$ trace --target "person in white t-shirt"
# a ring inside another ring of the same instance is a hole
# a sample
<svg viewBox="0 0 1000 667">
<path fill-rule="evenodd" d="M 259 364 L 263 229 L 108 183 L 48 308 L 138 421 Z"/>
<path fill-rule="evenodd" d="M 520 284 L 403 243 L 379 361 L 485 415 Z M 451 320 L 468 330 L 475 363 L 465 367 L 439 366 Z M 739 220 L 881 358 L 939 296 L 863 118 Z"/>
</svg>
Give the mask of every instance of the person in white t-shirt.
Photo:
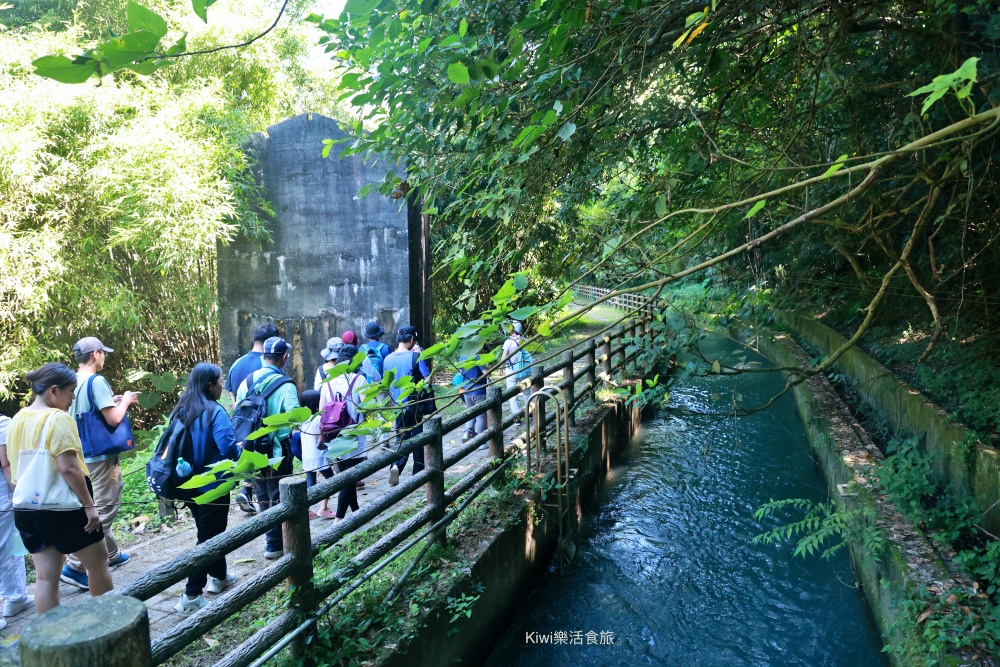
<svg viewBox="0 0 1000 667">
<path fill-rule="evenodd" d="M 360 407 L 364 399 L 360 391 L 369 383 L 361 373 L 349 372 L 334 379 L 321 391 L 320 404 L 320 413 L 327 405 L 341 399 L 346 402 L 348 414 L 354 423 L 360 423 L 363 419 Z M 366 438 L 360 435 L 355 442 L 355 448 L 337 458 L 335 464 L 337 472 L 342 472 L 366 460 Z M 335 514 L 337 520 L 344 520 L 348 506 L 354 511 L 358 511 L 357 486 L 353 486 L 343 489 L 339 494 L 337 510 Z M 345 344 L 340 352 L 337 363 L 350 362 L 359 349 L 354 345 Z"/>
<path fill-rule="evenodd" d="M 504 343 L 502 347 L 501 363 L 506 382 L 506 388 L 515 387 L 519 382 L 516 373 L 514 359 L 518 353 L 518 349 L 522 342 L 523 323 L 519 321 L 513 321 L 511 334 Z M 515 424 L 522 425 L 522 417 L 525 404 L 519 401 L 523 398 L 526 403 L 531 394 L 531 388 L 527 388 L 511 397 L 509 403 L 512 413 L 519 416 Z"/>
<path fill-rule="evenodd" d="M 3 473 L 0 477 L 0 595 L 4 596 L 3 617 L 13 617 L 33 605 L 33 600 L 27 596 L 25 560 L 23 555 L 15 555 L 15 542 L 20 543 L 20 538 L 16 536 L 12 499 L 13 485 L 11 481 L 11 472 L 10 463 L 6 453 L 7 431 L 10 420 L 7 416 L 0 414 L 0 465 Z M 6 627 L 7 621 L 0 619 L 0 630 Z"/>
<path fill-rule="evenodd" d="M 318 476 L 322 475 L 325 479 L 330 479 L 333 475 L 330 461 L 326 454 L 326 449 L 321 447 L 320 422 L 320 399 L 321 391 L 317 390 L 303 391 L 299 396 L 299 401 L 302 406 L 308 408 L 314 413 L 311 418 L 299 426 L 299 439 L 301 446 L 301 457 L 307 481 L 307 488 L 314 486 L 318 481 Z M 334 514 L 329 508 L 329 500 L 324 497 L 318 512 L 310 509 L 308 513 L 309 518 L 333 518 Z"/>
</svg>

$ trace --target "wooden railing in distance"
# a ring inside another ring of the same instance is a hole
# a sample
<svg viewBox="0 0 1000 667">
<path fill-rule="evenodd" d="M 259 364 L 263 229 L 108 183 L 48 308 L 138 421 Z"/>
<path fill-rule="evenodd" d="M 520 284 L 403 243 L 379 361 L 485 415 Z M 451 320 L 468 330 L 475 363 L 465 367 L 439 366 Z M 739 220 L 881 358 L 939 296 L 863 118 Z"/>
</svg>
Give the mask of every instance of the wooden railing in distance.
<svg viewBox="0 0 1000 667">
<path fill-rule="evenodd" d="M 324 600 L 342 590 L 353 590 L 362 571 L 376 563 L 423 528 L 434 525 L 445 515 L 445 508 L 472 491 L 510 456 L 520 453 L 525 435 L 505 448 L 502 434 L 520 418 L 519 413 L 503 417 L 502 404 L 532 385 L 547 382 L 566 391 L 571 416 L 586 402 L 593 403 L 599 383 L 618 371 L 625 372 L 638 353 L 628 351 L 631 338 L 642 334 L 650 316 L 646 313 L 595 339 L 587 340 L 562 353 L 539 359 L 530 377 L 509 388 L 489 387 L 485 401 L 455 414 L 426 421 L 422 433 L 402 442 L 397 450 L 380 451 L 362 463 L 308 489 L 305 480 L 297 475 L 280 480 L 280 504 L 197 546 L 122 587 L 119 593 L 145 601 L 282 524 L 285 554 L 165 632 L 152 638 L 149 666 L 160 665 L 284 581 L 292 593 L 291 607 L 222 658 L 215 667 L 248 667 L 315 613 Z M 387 467 L 404 454 L 409 454 L 423 446 L 428 467 L 377 497 L 344 520 L 330 524 L 313 535 L 308 518 L 308 507 Z M 321 551 L 395 507 L 420 487 L 425 487 L 426 505 L 354 558 L 344 568 L 319 582 L 313 575 L 313 558 Z M 487 429 L 446 455 L 441 437 L 482 414 L 487 414 Z M 477 450 L 483 444 L 489 444 L 490 456 L 446 490 L 444 473 Z M 544 403 L 540 402 L 543 447 L 547 433 L 557 426 L 556 409 L 546 414 Z M 584 298 L 600 298 L 596 288 L 582 288 L 577 293 Z M 288 644 L 293 653 L 301 652 L 304 633 Z M 444 540 L 445 525 L 430 534 L 431 539 Z"/>
</svg>

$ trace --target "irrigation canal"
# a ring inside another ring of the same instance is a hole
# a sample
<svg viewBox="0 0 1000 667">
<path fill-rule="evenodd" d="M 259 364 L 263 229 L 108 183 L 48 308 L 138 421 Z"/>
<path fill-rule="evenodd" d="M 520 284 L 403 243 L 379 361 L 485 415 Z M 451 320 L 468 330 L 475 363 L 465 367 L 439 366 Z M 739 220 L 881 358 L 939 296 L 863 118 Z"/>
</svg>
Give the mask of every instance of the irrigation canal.
<svg viewBox="0 0 1000 667">
<path fill-rule="evenodd" d="M 748 407 L 764 403 L 785 385 L 779 373 L 683 378 L 671 389 L 671 410 L 648 422 L 608 478 L 601 497 L 580 537 L 576 562 L 562 574 L 552 569 L 535 589 L 485 664 L 489 667 L 580 667 L 584 665 L 725 665 L 866 667 L 886 664 L 878 634 L 854 578 L 845 548 L 830 559 L 793 557 L 791 544 L 752 544 L 752 538 L 766 528 L 752 518 L 755 510 L 770 499 L 793 498 L 826 499 L 825 487 L 790 393 L 766 410 L 735 419 L 730 416 L 735 400 Z M 758 369 L 770 363 L 723 337 L 712 335 L 701 341 L 704 356 L 734 366 L 743 361 Z"/>
</svg>

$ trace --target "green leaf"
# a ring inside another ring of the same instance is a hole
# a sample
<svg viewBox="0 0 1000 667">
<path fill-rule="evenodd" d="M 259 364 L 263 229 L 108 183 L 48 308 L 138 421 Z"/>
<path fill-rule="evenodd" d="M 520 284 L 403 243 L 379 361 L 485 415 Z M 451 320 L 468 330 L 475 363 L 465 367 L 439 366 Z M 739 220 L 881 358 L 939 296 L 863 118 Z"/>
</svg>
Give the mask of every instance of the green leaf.
<svg viewBox="0 0 1000 667">
<path fill-rule="evenodd" d="M 147 410 L 152 408 L 161 402 L 161 394 L 153 392 L 142 392 L 138 394 L 137 401 L 142 408 Z"/>
<path fill-rule="evenodd" d="M 848 157 L 846 154 L 839 157 L 836 162 L 832 165 L 822 174 L 821 178 L 825 179 L 831 176 L 842 168 L 846 162 Z"/>
<path fill-rule="evenodd" d="M 322 141 L 323 147 L 321 152 L 322 158 L 328 158 L 333 147 L 334 143 L 334 139 L 325 139 Z"/>
<path fill-rule="evenodd" d="M 178 55 L 186 51 L 186 39 L 187 33 L 184 33 L 177 41 L 177 42 L 166 51 L 167 55 Z"/>
<path fill-rule="evenodd" d="M 55 80 L 62 83 L 82 83 L 88 79 L 97 72 L 97 62 L 89 58 L 85 59 L 79 58 L 72 60 L 65 56 L 43 56 L 31 62 L 35 69 L 35 74 Z"/>
<path fill-rule="evenodd" d="M 203 21 L 207 23 L 207 8 L 216 2 L 216 0 L 192 0 L 192 6 L 193 10 Z"/>
<path fill-rule="evenodd" d="M 255 440 L 264 436 L 285 428 L 285 425 L 272 425 L 268 426 L 263 426 L 247 435 L 247 440 Z"/>
<path fill-rule="evenodd" d="M 215 474 L 211 473 L 203 473 L 194 476 L 179 486 L 179 488 L 186 489 L 195 489 L 217 481 Z"/>
<path fill-rule="evenodd" d="M 659 196 L 656 201 L 654 207 L 656 215 L 661 217 L 665 215 L 667 206 L 666 197 L 665 193 Z"/>
<path fill-rule="evenodd" d="M 206 504 L 222 497 L 228 494 L 235 486 L 236 482 L 231 480 L 222 483 L 218 487 L 198 496 L 194 497 L 193 499 L 196 504 Z"/>
<path fill-rule="evenodd" d="M 418 42 L 417 53 L 422 54 L 428 49 L 430 45 L 433 40 L 433 37 L 428 37 Z"/>
<path fill-rule="evenodd" d="M 306 421 L 313 415 L 309 408 L 300 406 L 289 411 L 269 416 L 263 419 L 263 423 L 267 425 L 290 425 L 302 423 Z"/>
<path fill-rule="evenodd" d="M 520 292 L 524 290 L 528 287 L 529 282 L 527 276 L 523 274 L 516 274 L 513 279 L 513 285 L 514 289 Z"/>
<path fill-rule="evenodd" d="M 468 28 L 468 21 L 464 18 L 460 20 L 459 31 L 459 35 L 464 38 L 467 32 Z"/>
<path fill-rule="evenodd" d="M 713 374 L 721 374 L 721 364 L 719 360 L 712 361 L 711 370 Z"/>
<path fill-rule="evenodd" d="M 130 32 L 147 31 L 155 35 L 158 40 L 163 38 L 168 32 L 167 24 L 161 16 L 132 0 L 129 0 L 126 11 L 128 28 Z"/>
<path fill-rule="evenodd" d="M 470 81 L 467 67 L 463 63 L 457 62 L 449 65 L 447 70 L 449 79 L 454 83 L 461 85 L 468 85 Z"/>
<path fill-rule="evenodd" d="M 540 308 L 536 306 L 524 306 L 510 313 L 509 317 L 514 320 L 524 321 L 540 310 Z"/>
<path fill-rule="evenodd" d="M 547 321 L 543 321 L 538 327 L 538 333 L 545 337 L 551 336 L 552 332 L 551 327 L 551 322 Z"/>
<path fill-rule="evenodd" d="M 749 210 L 744 219 L 749 219 L 753 217 L 762 209 L 763 209 L 767 202 L 767 199 L 759 201 Z"/>
<path fill-rule="evenodd" d="M 159 41 L 157 36 L 147 31 L 138 31 L 140 32 L 129 33 L 100 44 L 98 48 L 106 61 L 115 69 L 119 69 L 142 58 L 152 55 Z"/>
<path fill-rule="evenodd" d="M 347 0 L 343 12 L 354 15 L 369 14 L 380 4 L 381 0 Z"/>
<path fill-rule="evenodd" d="M 418 360 L 422 360 L 434 357 L 447 347 L 447 343 L 441 342 L 424 349 L 420 354 Z"/>
</svg>

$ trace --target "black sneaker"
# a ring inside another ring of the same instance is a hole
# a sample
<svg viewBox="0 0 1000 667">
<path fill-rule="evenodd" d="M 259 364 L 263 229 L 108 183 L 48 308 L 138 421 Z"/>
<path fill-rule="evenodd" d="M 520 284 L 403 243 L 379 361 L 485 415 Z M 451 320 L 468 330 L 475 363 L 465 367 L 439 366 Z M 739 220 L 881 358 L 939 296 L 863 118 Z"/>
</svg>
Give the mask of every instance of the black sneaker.
<svg viewBox="0 0 1000 667">
<path fill-rule="evenodd" d="M 244 491 L 242 491 L 236 495 L 236 502 L 242 511 L 253 516 L 257 511 L 252 502 Z"/>
</svg>

